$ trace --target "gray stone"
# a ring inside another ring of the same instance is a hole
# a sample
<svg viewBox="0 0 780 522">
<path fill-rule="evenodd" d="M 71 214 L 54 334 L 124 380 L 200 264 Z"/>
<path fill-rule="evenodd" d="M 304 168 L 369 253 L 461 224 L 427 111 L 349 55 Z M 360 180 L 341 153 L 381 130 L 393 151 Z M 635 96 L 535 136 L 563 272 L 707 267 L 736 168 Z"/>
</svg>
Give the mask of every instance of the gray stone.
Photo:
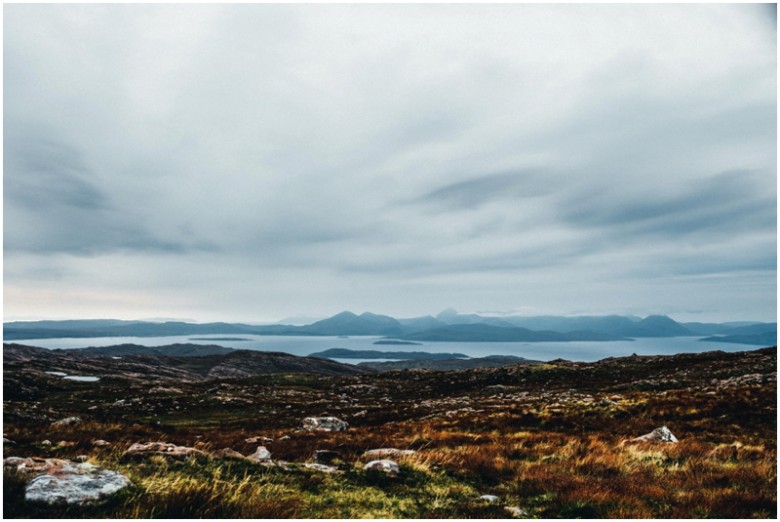
<svg viewBox="0 0 780 522">
<path fill-rule="evenodd" d="M 413 450 L 403 450 L 395 448 L 380 448 L 378 449 L 374 449 L 368 450 L 364 452 L 363 456 L 368 458 L 375 459 L 398 458 L 411 455 L 417 453 Z"/>
<path fill-rule="evenodd" d="M 663 426 L 655 429 L 653 431 L 647 434 L 631 439 L 634 441 L 661 442 L 672 443 L 677 443 L 678 439 L 674 435 L 667 426 Z"/>
<path fill-rule="evenodd" d="M 335 417 L 329 416 L 322 417 L 308 417 L 302 420 L 302 428 L 308 431 L 344 431 L 348 428 L 348 423 Z"/>
<path fill-rule="evenodd" d="M 244 455 L 236 451 L 231 448 L 223 448 L 225 449 L 218 450 L 215 454 L 215 456 L 220 458 L 243 459 L 247 459 Z"/>
<path fill-rule="evenodd" d="M 256 462 L 266 462 L 271 460 L 271 453 L 263 446 L 258 446 L 256 450 L 253 454 L 246 456 L 247 459 Z"/>
<path fill-rule="evenodd" d="M 385 459 L 375 460 L 371 461 L 364 465 L 364 470 L 371 471 L 371 470 L 383 472 L 389 476 L 398 476 L 400 473 L 400 468 L 398 464 L 394 461 Z"/>
<path fill-rule="evenodd" d="M 130 480 L 122 474 L 87 463 L 75 463 L 67 461 L 62 465 L 51 467 L 46 473 L 36 476 L 29 481 L 25 489 L 25 500 L 32 502 L 42 502 L 50 504 L 82 504 L 99 500 L 115 493 L 131 484 Z"/>
<path fill-rule="evenodd" d="M 163 442 L 149 442 L 145 443 L 135 443 L 125 451 L 124 456 L 130 457 L 135 456 L 161 455 L 174 458 L 184 458 L 192 456 L 205 455 L 204 452 L 191 447 L 177 446 L 171 443 Z"/>
</svg>

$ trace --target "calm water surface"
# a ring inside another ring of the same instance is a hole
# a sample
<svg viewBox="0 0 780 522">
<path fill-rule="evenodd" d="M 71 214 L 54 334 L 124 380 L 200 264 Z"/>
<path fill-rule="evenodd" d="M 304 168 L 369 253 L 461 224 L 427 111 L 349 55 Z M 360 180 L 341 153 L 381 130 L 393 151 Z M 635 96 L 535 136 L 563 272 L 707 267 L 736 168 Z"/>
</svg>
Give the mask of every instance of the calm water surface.
<svg viewBox="0 0 780 522">
<path fill-rule="evenodd" d="M 344 348 L 358 350 L 443 352 L 466 354 L 470 357 L 482 357 L 490 355 L 510 355 L 545 361 L 561 358 L 569 360 L 590 362 L 613 356 L 627 356 L 635 353 L 639 355 L 665 355 L 720 350 L 730 352 L 758 349 L 758 346 L 730 343 L 706 342 L 700 341 L 701 337 L 643 338 L 632 341 L 590 342 L 585 341 L 524 343 L 518 342 L 426 342 L 421 345 L 373 345 L 381 337 L 369 336 L 340 337 L 272 336 L 241 335 L 242 341 L 215 340 L 221 336 L 215 335 L 212 340 L 207 336 L 199 336 L 198 341 L 189 336 L 143 337 L 115 337 L 80 339 L 65 338 L 49 339 L 35 339 L 16 341 L 20 344 L 49 348 L 80 348 L 92 346 L 104 346 L 128 343 L 150 346 L 158 346 L 177 343 L 212 344 L 238 349 L 279 352 L 302 356 L 332 348 Z M 339 359 L 340 362 L 358 363 L 364 359 Z"/>
</svg>

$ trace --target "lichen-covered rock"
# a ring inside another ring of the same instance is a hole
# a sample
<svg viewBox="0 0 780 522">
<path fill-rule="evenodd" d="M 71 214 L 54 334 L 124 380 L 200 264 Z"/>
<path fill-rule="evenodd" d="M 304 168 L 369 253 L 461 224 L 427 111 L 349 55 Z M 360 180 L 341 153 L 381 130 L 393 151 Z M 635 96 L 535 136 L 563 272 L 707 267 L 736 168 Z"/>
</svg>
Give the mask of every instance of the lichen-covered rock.
<svg viewBox="0 0 780 522">
<path fill-rule="evenodd" d="M 25 500 L 31 502 L 44 502 L 50 504 L 81 504 L 99 500 L 109 496 L 130 485 L 130 480 L 120 473 L 103 468 L 87 463 L 76 463 L 68 462 L 61 466 L 49 469 L 46 473 L 36 476 L 29 481 L 25 489 Z"/>
<path fill-rule="evenodd" d="M 256 462 L 267 462 L 271 460 L 271 453 L 263 446 L 259 446 L 253 454 L 246 456 L 246 459 Z"/>
<path fill-rule="evenodd" d="M 398 464 L 394 461 L 385 459 L 375 460 L 371 461 L 364 465 L 364 470 L 369 471 L 377 471 L 382 472 L 392 477 L 397 477 L 400 473 L 400 468 Z"/>
<path fill-rule="evenodd" d="M 145 443 L 134 443 L 124 453 L 124 457 L 140 457 L 152 455 L 162 455 L 174 458 L 184 458 L 206 454 L 204 452 L 191 447 L 179 446 L 171 443 L 163 442 L 147 442 Z"/>
<path fill-rule="evenodd" d="M 363 455 L 365 457 L 373 459 L 377 459 L 398 458 L 411 455 L 417 452 L 413 450 L 405 450 L 394 448 L 380 448 L 378 449 L 373 449 L 365 451 Z"/>
<path fill-rule="evenodd" d="M 654 429 L 652 432 L 632 439 L 634 441 L 661 442 L 672 443 L 677 443 L 678 440 L 668 427 L 664 426 Z"/>
<path fill-rule="evenodd" d="M 302 428 L 309 431 L 345 431 L 348 427 L 348 423 L 335 417 L 329 416 L 324 417 L 308 417 L 303 419 Z"/>
<path fill-rule="evenodd" d="M 24 475 L 34 475 L 27 483 L 25 489 L 25 500 L 32 502 L 42 502 L 50 504 L 81 504 L 102 499 L 130 485 L 130 480 L 122 474 L 84 462 L 78 463 L 63 459 L 53 459 L 10 457 L 3 460 L 4 469 Z"/>
</svg>

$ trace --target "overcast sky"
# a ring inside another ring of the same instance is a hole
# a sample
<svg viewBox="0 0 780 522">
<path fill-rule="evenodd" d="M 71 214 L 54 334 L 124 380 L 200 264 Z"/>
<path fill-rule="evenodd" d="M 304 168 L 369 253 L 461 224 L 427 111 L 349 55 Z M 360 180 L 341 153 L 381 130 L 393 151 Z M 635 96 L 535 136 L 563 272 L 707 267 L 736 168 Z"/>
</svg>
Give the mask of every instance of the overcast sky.
<svg viewBox="0 0 780 522">
<path fill-rule="evenodd" d="M 330 315 L 346 309 L 410 317 L 453 307 L 461 311 L 536 314 L 666 313 L 679 320 L 774 320 L 776 313 L 776 14 L 769 5 L 10 5 L 4 7 L 4 318 L 167 318 L 261 322 L 298 314 Z"/>
</svg>

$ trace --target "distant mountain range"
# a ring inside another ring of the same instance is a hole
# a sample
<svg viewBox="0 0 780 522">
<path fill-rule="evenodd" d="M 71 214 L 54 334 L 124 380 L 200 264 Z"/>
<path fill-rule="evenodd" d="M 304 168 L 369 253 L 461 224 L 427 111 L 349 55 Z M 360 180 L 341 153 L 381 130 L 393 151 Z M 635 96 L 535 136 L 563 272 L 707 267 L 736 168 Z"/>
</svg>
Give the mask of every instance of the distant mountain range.
<svg viewBox="0 0 780 522">
<path fill-rule="evenodd" d="M 752 339 L 751 344 L 776 344 L 776 323 L 745 322 L 733 323 L 679 323 L 665 315 L 653 315 L 643 318 L 631 316 L 541 316 L 531 317 L 517 316 L 495 317 L 472 314 L 460 314 L 450 308 L 437 315 L 402 319 L 367 312 L 359 315 L 346 311 L 307 325 L 253 325 L 221 322 L 200 324 L 177 321 L 161 322 L 106 320 L 37 321 L 3 323 L 3 336 L 5 340 L 56 338 L 137 337 L 207 335 L 288 335 L 329 336 L 379 336 L 403 341 L 518 342 L 614 341 L 643 337 L 708 336 L 708 340 L 742 343 Z"/>
</svg>

